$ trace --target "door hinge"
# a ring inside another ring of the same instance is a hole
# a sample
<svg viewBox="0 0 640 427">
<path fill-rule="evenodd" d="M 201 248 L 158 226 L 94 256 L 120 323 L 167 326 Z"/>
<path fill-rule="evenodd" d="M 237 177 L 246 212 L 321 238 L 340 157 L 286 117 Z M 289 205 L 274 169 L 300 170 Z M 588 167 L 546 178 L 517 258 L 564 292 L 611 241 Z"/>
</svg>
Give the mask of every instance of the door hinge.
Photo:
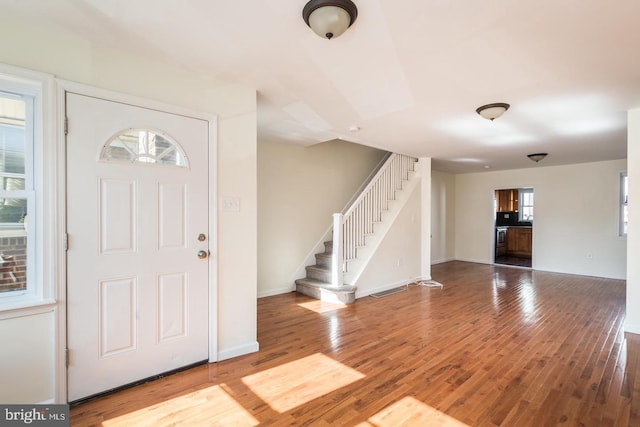
<svg viewBox="0 0 640 427">
<path fill-rule="evenodd" d="M 66 367 L 69 367 L 70 363 L 69 350 L 68 348 L 65 348 L 65 363 Z"/>
<path fill-rule="evenodd" d="M 68 252 L 68 234 L 66 233 L 64 233 L 63 238 L 63 243 L 65 253 L 67 250 Z"/>
<path fill-rule="evenodd" d="M 68 135 L 68 117 L 65 117 L 64 122 L 64 134 L 67 135 Z"/>
</svg>

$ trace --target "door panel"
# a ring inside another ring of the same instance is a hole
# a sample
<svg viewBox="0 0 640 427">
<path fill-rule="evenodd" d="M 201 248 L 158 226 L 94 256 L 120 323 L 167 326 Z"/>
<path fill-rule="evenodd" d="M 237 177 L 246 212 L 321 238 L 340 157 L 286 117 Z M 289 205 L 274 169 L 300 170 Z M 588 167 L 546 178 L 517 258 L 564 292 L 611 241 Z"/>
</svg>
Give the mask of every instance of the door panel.
<svg viewBox="0 0 640 427">
<path fill-rule="evenodd" d="M 182 272 L 175 274 L 166 274 L 159 277 L 159 286 L 158 290 L 159 300 L 159 332 L 158 330 L 159 341 L 163 341 L 186 336 L 187 332 L 186 328 L 187 310 L 187 296 L 188 292 L 186 278 Z"/>
<path fill-rule="evenodd" d="M 100 231 L 99 244 L 101 251 L 101 255 L 112 253 L 135 253 L 137 247 L 136 240 L 137 232 L 136 228 L 137 220 L 135 207 L 138 203 L 136 192 L 136 182 L 112 179 L 100 179 L 99 186 L 99 206 L 98 210 Z"/>
<path fill-rule="evenodd" d="M 137 343 L 136 333 L 138 329 L 136 318 L 136 308 L 137 282 L 135 277 L 101 281 L 99 285 L 99 305 L 100 321 L 99 326 L 100 356 L 104 357 L 128 351 L 135 350 Z"/>
<path fill-rule="evenodd" d="M 208 294 L 209 260 L 197 258 L 199 250 L 208 253 L 208 238 L 200 242 L 198 234 L 208 234 L 208 122 L 196 119 L 76 94 L 67 93 L 69 132 L 67 139 L 67 185 L 68 279 L 67 288 L 68 342 L 70 361 L 68 372 L 69 402 L 203 360 L 208 359 Z M 126 136 L 105 148 L 105 144 L 124 131 Z M 170 141 L 180 144 L 173 152 Z M 151 129 L 146 133 L 126 130 Z M 105 152 L 114 156 L 101 157 Z"/>
</svg>

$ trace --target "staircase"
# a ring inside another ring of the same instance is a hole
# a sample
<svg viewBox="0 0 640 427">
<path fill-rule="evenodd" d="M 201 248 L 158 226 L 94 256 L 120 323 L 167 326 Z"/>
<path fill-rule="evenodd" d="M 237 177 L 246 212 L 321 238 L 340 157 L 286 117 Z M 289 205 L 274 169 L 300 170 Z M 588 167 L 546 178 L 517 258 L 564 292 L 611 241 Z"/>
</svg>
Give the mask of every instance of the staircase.
<svg viewBox="0 0 640 427">
<path fill-rule="evenodd" d="M 414 174 L 417 158 L 394 153 L 390 155 L 386 161 L 356 199 L 344 212 L 333 215 L 332 237 L 324 242 L 324 251 L 315 254 L 315 264 L 306 266 L 306 277 L 295 281 L 297 292 L 320 300 L 337 303 L 348 304 L 355 302 L 356 287 L 355 283 L 408 198 L 407 194 L 414 188 L 418 179 Z"/>
<path fill-rule="evenodd" d="M 333 240 L 324 242 L 325 251 L 320 253 L 315 254 L 316 264 L 312 265 L 306 267 L 306 278 L 295 280 L 297 292 L 320 300 L 337 303 L 348 304 L 355 302 L 355 293 L 356 287 L 349 285 L 336 285 L 332 284 L 332 278 Z"/>
</svg>

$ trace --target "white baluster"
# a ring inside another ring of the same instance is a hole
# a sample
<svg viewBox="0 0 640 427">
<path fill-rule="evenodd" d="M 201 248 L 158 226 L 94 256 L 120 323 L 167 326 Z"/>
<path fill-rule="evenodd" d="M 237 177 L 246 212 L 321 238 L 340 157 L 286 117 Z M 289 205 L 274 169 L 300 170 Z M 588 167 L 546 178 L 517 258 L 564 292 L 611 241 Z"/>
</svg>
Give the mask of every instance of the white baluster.
<svg viewBox="0 0 640 427">
<path fill-rule="evenodd" d="M 409 179 L 409 172 L 414 171 L 415 159 L 405 155 L 392 154 L 386 162 L 356 200 L 344 214 L 334 214 L 334 240 L 333 257 L 339 262 L 334 262 L 334 270 L 346 271 L 346 261 L 357 257 L 357 248 L 366 245 L 366 235 L 374 232 L 374 223 L 382 220 L 382 212 L 389 209 L 389 201 L 395 199 L 395 192 L 403 189 L 403 181 Z M 342 275 L 332 271 L 333 284 L 339 279 L 339 283 L 342 284 Z M 339 225 L 336 225 L 336 215 L 341 215 Z M 336 230 L 340 232 L 336 237 Z"/>
<path fill-rule="evenodd" d="M 333 215 L 333 245 L 332 252 L 331 283 L 335 286 L 341 286 L 344 284 L 343 271 L 344 262 L 343 251 L 342 227 L 343 223 L 343 216 L 340 212 Z"/>
</svg>

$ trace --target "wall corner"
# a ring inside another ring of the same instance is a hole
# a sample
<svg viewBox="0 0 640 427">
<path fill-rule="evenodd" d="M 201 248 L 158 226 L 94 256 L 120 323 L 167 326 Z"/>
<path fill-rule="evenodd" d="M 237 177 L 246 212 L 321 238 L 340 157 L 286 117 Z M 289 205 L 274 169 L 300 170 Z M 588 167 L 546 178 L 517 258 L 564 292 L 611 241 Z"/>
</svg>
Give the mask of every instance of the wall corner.
<svg viewBox="0 0 640 427">
<path fill-rule="evenodd" d="M 419 160 L 419 167 L 421 179 L 421 278 L 427 280 L 431 279 L 431 157 L 421 157 Z"/>
<path fill-rule="evenodd" d="M 640 211 L 636 208 L 640 194 L 640 168 L 634 165 L 640 165 L 640 108 L 628 110 L 627 168 L 628 180 L 629 222 L 627 238 L 627 278 L 626 313 L 627 317 L 625 331 L 636 333 L 640 333 L 640 312 L 636 309 L 640 303 L 640 266 L 637 262 L 640 256 L 640 219 Z"/>
</svg>

